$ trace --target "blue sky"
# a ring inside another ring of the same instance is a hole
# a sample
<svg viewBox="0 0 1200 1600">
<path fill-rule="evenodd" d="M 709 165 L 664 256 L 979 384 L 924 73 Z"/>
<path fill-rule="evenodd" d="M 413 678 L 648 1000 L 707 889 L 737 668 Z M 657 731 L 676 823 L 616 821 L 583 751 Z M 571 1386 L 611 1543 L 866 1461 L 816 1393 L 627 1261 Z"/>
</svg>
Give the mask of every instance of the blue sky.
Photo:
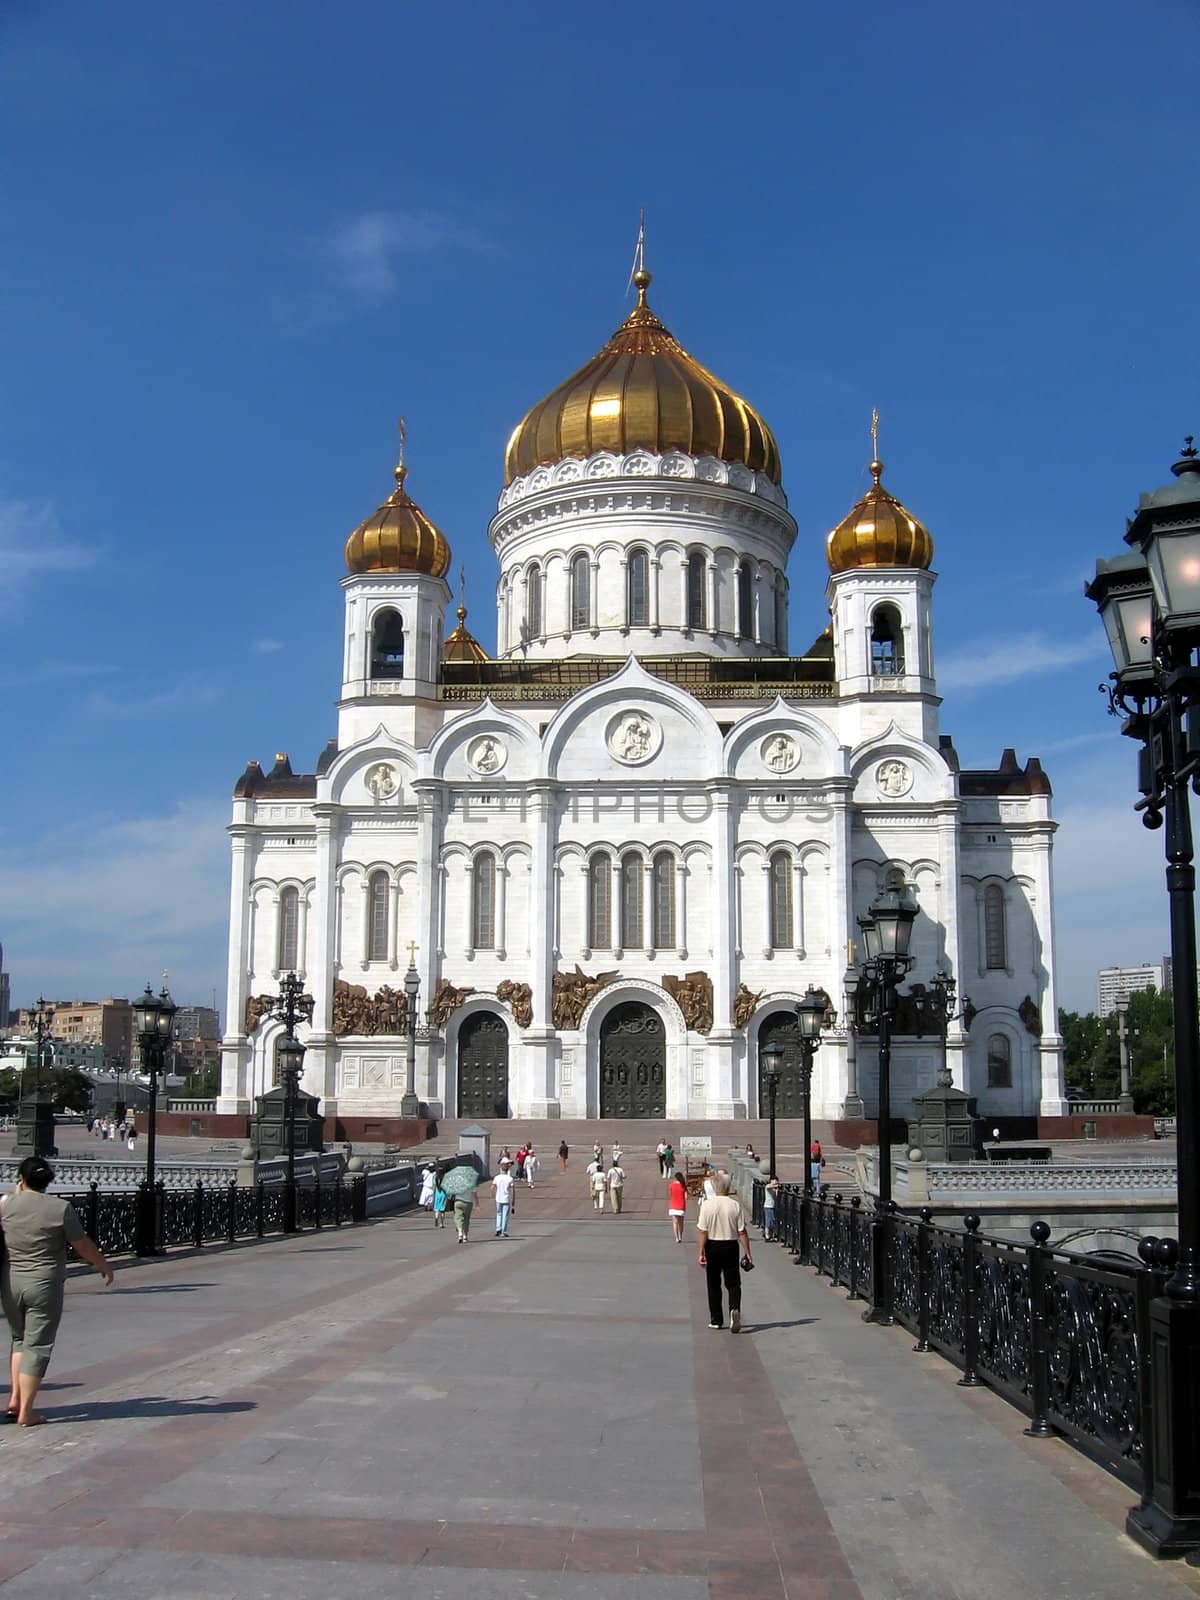
<svg viewBox="0 0 1200 1600">
<path fill-rule="evenodd" d="M 1097 965 L 1160 957 L 1166 936 L 1160 842 L 1132 815 L 1133 763 L 1095 689 L 1108 667 L 1101 629 L 1080 589 L 1096 555 L 1115 551 L 1138 492 L 1165 480 L 1184 433 L 1200 429 L 1194 344 L 1196 9 L 1178 3 L 895 4 L 421 5 L 373 0 L 214 0 L 203 9 L 130 0 L 6 0 L 0 7 L 0 682 L 8 732 L 0 823 L 0 931 L 17 1001 L 37 993 L 129 993 L 167 966 L 177 998 L 203 1002 L 224 985 L 228 794 L 246 760 L 283 750 L 308 771 L 332 727 L 340 667 L 342 542 L 389 489 L 396 413 L 408 416 L 410 488 L 466 562 L 472 627 L 494 644 L 493 558 L 486 539 L 508 432 L 529 404 L 593 352 L 621 318 L 639 206 L 646 206 L 653 304 L 685 346 L 754 401 L 775 427 L 799 537 L 791 565 L 793 649 L 803 649 L 825 624 L 823 535 L 865 488 L 870 407 L 879 405 L 888 484 L 931 527 L 937 547 L 936 636 L 944 721 L 967 765 L 995 765 L 1005 744 L 1042 756 L 1057 789 L 1060 974 L 1067 1004 L 1092 1006 Z"/>
</svg>

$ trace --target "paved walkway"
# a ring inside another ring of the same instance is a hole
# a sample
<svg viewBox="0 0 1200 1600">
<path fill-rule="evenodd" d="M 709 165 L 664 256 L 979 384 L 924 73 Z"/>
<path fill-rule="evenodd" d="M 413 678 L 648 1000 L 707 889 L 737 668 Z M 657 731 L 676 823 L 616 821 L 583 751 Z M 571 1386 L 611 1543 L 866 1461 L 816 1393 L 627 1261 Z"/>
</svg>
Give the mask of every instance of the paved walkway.
<svg viewBox="0 0 1200 1600">
<path fill-rule="evenodd" d="M 591 1215 L 580 1170 L 521 1191 L 511 1239 L 493 1239 L 490 1201 L 480 1204 L 468 1247 L 411 1213 L 368 1226 L 128 1267 L 107 1292 L 95 1276 L 73 1279 L 40 1430 L 0 1429 L 0 1597 L 4 1600 L 177 1600 L 285 1596 L 290 1600 L 370 1600 L 404 1594 L 439 1600 L 893 1600 L 992 1600 L 1006 1592 L 1034 1600 L 1167 1600 L 1200 1593 L 1200 1572 L 1156 1565 L 1119 1532 L 1130 1493 L 1062 1443 L 1025 1440 L 1022 1417 L 986 1391 L 961 1391 L 939 1358 L 912 1355 L 910 1335 L 864 1326 L 855 1307 L 776 1247 L 759 1246 L 759 1269 L 746 1283 L 747 1332 L 710 1332 L 693 1240 L 672 1244 L 659 1180 L 644 1161 L 633 1169 L 625 1215 Z"/>
</svg>

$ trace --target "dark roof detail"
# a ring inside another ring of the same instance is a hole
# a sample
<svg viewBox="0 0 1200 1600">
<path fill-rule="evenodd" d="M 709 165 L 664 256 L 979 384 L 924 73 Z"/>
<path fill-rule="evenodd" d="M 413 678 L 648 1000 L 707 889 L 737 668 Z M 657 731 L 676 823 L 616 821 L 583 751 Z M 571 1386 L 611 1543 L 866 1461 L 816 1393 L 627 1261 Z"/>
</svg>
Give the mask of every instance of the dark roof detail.
<svg viewBox="0 0 1200 1600">
<path fill-rule="evenodd" d="M 938 739 L 939 751 L 946 763 L 949 770 L 956 773 L 961 771 L 960 761 L 952 740 L 952 736 L 948 734 L 939 734 Z"/>
<path fill-rule="evenodd" d="M 959 792 L 962 797 L 1008 797 L 1051 796 L 1053 791 L 1048 777 L 1044 771 L 1038 758 L 1030 756 L 1023 770 L 1019 764 L 1014 750 L 1007 748 L 1002 754 L 999 767 L 996 771 L 980 770 L 963 771 L 960 775 Z"/>
<path fill-rule="evenodd" d="M 284 798 L 295 799 L 316 798 L 316 775 L 293 774 L 287 754 L 277 754 L 274 765 L 269 774 L 264 774 L 260 763 L 253 760 L 248 762 L 245 770 L 235 785 L 233 798 Z"/>
<path fill-rule="evenodd" d="M 316 776 L 323 776 L 329 769 L 338 754 L 338 746 L 336 737 L 329 739 L 316 762 Z"/>
</svg>

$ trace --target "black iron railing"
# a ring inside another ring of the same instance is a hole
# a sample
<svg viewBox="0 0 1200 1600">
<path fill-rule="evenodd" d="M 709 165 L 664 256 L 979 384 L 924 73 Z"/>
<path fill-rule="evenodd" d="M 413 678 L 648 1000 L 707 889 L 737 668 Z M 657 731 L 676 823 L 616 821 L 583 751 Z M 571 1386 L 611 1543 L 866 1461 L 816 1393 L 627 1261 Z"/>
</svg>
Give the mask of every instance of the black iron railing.
<svg viewBox="0 0 1200 1600">
<path fill-rule="evenodd" d="M 916 1335 L 916 1351 L 936 1351 L 960 1368 L 964 1386 L 986 1384 L 1028 1414 L 1033 1437 L 1062 1436 L 1145 1495 L 1151 1493 L 1153 1410 L 1148 1361 L 1151 1299 L 1161 1294 L 1173 1260 L 1172 1241 L 1142 1240 L 1139 1264 L 1109 1261 L 1048 1248 L 1048 1224 L 1035 1222 L 1028 1245 L 981 1236 L 979 1216 L 968 1214 L 961 1230 L 935 1224 L 928 1208 L 917 1217 L 891 1212 L 883 1217 L 824 1189 L 806 1200 L 800 1185 L 782 1185 L 776 1199 L 775 1238 L 803 1263 L 872 1304 L 873 1231 L 885 1229 L 890 1301 L 884 1312 Z M 751 1214 L 760 1221 L 762 1183 L 755 1182 Z"/>
</svg>

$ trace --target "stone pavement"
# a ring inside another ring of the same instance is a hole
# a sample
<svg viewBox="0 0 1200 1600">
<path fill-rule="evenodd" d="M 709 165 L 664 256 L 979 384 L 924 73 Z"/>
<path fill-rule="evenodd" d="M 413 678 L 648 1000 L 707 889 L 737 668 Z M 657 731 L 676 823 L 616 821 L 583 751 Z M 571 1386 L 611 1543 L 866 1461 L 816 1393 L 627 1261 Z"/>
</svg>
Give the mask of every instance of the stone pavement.
<svg viewBox="0 0 1200 1600">
<path fill-rule="evenodd" d="M 625 1215 L 591 1214 L 581 1171 L 546 1171 L 535 1192 L 520 1191 L 511 1239 L 493 1239 L 490 1200 L 481 1201 L 466 1248 L 415 1212 L 365 1226 L 127 1267 L 107 1292 L 96 1276 L 74 1277 L 39 1431 L 0 1427 L 0 1600 L 211 1600 L 519 1597 L 523 1600 L 985 1600 L 998 1596 L 1165 1600 L 1200 1593 L 1193 1568 L 1155 1565 L 1120 1533 L 1130 1492 L 1061 1442 L 1024 1439 L 1023 1418 L 985 1390 L 960 1391 L 947 1364 L 911 1353 L 910 1335 L 863 1325 L 857 1308 L 777 1247 L 758 1246 L 759 1269 L 746 1281 L 746 1332 L 710 1332 L 690 1222 L 685 1245 L 673 1244 L 653 1162 L 633 1163 Z"/>
</svg>

